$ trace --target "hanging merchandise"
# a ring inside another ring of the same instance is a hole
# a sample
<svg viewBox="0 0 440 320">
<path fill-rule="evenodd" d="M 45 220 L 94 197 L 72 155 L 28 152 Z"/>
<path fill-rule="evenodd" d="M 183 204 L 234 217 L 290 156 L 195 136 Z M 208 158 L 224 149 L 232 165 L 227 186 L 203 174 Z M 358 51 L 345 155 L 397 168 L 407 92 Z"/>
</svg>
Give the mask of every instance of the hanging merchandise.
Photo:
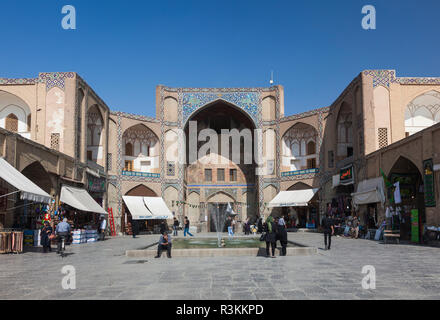
<svg viewBox="0 0 440 320">
<path fill-rule="evenodd" d="M 400 204 L 402 202 L 401 198 L 400 189 L 400 182 L 398 181 L 394 184 L 395 188 L 394 195 L 394 200 L 396 204 Z"/>
</svg>

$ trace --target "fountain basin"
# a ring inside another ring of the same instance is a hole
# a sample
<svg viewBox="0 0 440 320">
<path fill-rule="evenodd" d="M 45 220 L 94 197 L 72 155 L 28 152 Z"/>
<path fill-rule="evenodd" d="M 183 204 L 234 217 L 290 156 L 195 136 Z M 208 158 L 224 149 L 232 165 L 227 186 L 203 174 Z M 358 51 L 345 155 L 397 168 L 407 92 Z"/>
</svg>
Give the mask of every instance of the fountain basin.
<svg viewBox="0 0 440 320">
<path fill-rule="evenodd" d="M 217 247 L 217 238 L 202 238 L 180 239 L 178 238 L 173 240 L 172 257 L 208 257 L 231 256 L 266 256 L 265 242 L 260 242 L 258 238 L 235 238 L 231 240 L 225 238 L 226 247 L 220 248 Z M 317 253 L 317 247 L 305 247 L 290 241 L 289 240 L 287 248 L 287 256 L 297 256 L 312 255 Z M 137 250 L 126 250 L 126 257 L 145 258 L 153 258 L 157 253 L 157 243 L 145 248 Z M 280 256 L 280 248 L 277 248 L 276 255 Z M 164 251 L 161 257 L 166 258 L 166 254 Z"/>
</svg>

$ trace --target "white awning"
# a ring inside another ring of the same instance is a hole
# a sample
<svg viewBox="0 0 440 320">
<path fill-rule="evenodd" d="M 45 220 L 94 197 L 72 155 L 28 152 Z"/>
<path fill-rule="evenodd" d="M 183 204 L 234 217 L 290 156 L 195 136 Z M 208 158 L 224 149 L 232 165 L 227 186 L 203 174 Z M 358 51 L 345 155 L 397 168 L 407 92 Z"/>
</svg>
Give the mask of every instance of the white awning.
<svg viewBox="0 0 440 320">
<path fill-rule="evenodd" d="M 353 198 L 353 203 L 356 205 L 366 204 L 373 203 L 377 203 L 379 202 L 383 204 L 385 201 L 384 186 L 384 182 L 383 177 L 380 177 L 361 181 L 357 187 L 357 192 L 351 194 Z"/>
<path fill-rule="evenodd" d="M 291 191 L 281 191 L 268 205 L 268 207 L 293 207 L 308 206 L 308 203 L 313 197 L 319 189 L 317 188 L 315 189 L 311 189 Z"/>
<path fill-rule="evenodd" d="M 144 197 L 144 202 L 147 208 L 153 213 L 154 217 L 154 219 L 172 219 L 173 217 L 172 213 L 171 212 L 162 197 Z"/>
<path fill-rule="evenodd" d="M 20 198 L 36 202 L 49 204 L 51 200 L 51 196 L 34 183 L 11 165 L 3 158 L 0 158 L 0 177 L 16 188 L 20 191 Z"/>
<path fill-rule="evenodd" d="M 172 213 L 171 213 L 162 197 L 152 197 L 130 196 L 123 196 L 123 199 L 132 216 L 132 219 L 137 220 L 165 219 L 169 219 L 173 217 Z"/>
<path fill-rule="evenodd" d="M 69 186 L 63 185 L 61 191 L 60 201 L 69 205 L 77 209 L 82 211 L 98 213 L 103 214 L 108 214 L 90 195 L 86 190 Z"/>
</svg>

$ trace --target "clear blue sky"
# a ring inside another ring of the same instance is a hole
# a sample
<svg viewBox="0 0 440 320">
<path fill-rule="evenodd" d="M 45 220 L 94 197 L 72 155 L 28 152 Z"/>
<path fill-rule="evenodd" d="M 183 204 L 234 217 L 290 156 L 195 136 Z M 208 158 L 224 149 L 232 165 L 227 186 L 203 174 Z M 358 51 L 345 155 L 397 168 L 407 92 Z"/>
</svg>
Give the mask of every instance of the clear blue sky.
<svg viewBox="0 0 440 320">
<path fill-rule="evenodd" d="M 330 1 L 254 1 L 235 0 L 171 1 L 27 0 L 2 0 L 0 12 L 0 77 L 36 77 L 38 72 L 77 71 L 112 109 L 151 116 L 155 116 L 155 86 L 159 84 L 176 87 L 243 87 L 268 86 L 270 70 L 274 70 L 276 83 L 285 86 L 285 110 L 287 115 L 330 105 L 358 73 L 365 69 L 397 69 L 397 76 L 440 76 L 440 0 L 399 1 L 395 0 L 377 1 L 340 0 Z M 62 30 L 61 25 L 61 7 L 67 4 L 75 5 L 77 12 L 77 30 Z M 377 11 L 377 30 L 364 31 L 361 27 L 362 5 L 374 4 Z"/>
</svg>

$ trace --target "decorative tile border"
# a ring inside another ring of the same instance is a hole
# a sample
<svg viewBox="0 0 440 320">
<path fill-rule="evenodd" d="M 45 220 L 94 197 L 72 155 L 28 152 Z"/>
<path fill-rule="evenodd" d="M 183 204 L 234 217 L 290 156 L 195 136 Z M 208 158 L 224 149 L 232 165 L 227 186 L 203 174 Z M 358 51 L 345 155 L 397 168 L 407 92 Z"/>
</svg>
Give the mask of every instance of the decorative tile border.
<svg viewBox="0 0 440 320">
<path fill-rule="evenodd" d="M 216 101 L 221 100 L 231 103 L 246 112 L 253 120 L 255 124 L 258 123 L 258 92 L 248 92 L 234 91 L 230 92 L 220 91 L 213 91 L 211 92 L 186 92 L 182 93 L 181 102 L 181 106 L 183 114 L 183 123 L 184 125 L 187 121 L 196 111 L 205 106 Z"/>
<path fill-rule="evenodd" d="M 141 115 L 137 115 L 129 113 L 118 111 L 112 111 L 111 114 L 116 116 L 120 116 L 126 118 L 132 119 L 135 120 L 146 121 L 150 122 L 159 123 L 160 121 L 160 120 L 150 117 Z"/>
<path fill-rule="evenodd" d="M 315 174 L 319 172 L 319 168 L 314 168 L 316 169 L 308 169 L 292 171 L 282 172 L 282 177 L 296 176 L 300 175 L 309 174 Z"/>
<path fill-rule="evenodd" d="M 41 83 L 45 83 L 46 85 L 46 91 L 48 91 L 53 88 L 57 87 L 63 90 L 65 89 L 65 79 L 68 78 L 74 78 L 76 73 L 72 72 L 54 72 L 52 73 L 40 73 L 39 76 L 39 82 Z"/>
<path fill-rule="evenodd" d="M 0 85 L 34 85 L 38 83 L 38 78 L 20 78 L 16 79 L 10 78 L 0 78 Z"/>
<path fill-rule="evenodd" d="M 160 174 L 158 173 L 139 172 L 135 171 L 122 171 L 122 176 L 129 177 L 136 177 L 153 178 L 160 178 Z"/>
</svg>

